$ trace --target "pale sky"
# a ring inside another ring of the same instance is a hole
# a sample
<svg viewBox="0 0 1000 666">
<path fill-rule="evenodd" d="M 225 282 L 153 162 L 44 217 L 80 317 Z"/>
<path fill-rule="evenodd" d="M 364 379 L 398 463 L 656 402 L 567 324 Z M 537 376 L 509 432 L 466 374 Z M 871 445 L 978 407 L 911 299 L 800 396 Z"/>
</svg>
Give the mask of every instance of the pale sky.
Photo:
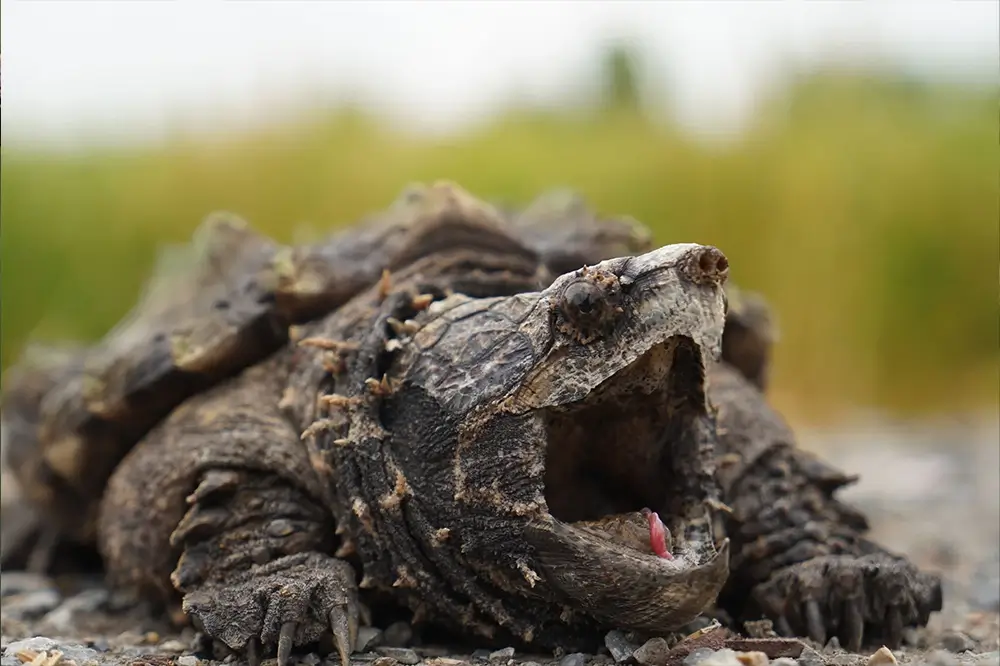
<svg viewBox="0 0 1000 666">
<path fill-rule="evenodd" d="M 564 103 L 585 86 L 600 44 L 621 38 L 635 41 L 645 50 L 651 83 L 669 94 L 670 110 L 693 129 L 735 125 L 781 72 L 780 65 L 830 59 L 855 63 L 888 62 L 917 73 L 1000 83 L 1000 18 L 997 0 L 880 1 L 826 0 L 754 2 L 750 0 L 544 1 L 538 0 L 445 1 L 241 0 L 3 0 L 0 21 L 2 35 L 3 141 L 73 143 L 81 141 L 155 139 L 173 124 L 215 130 L 239 127 L 300 102 L 306 93 L 333 99 L 355 93 L 398 122 L 437 132 L 460 129 L 487 116 L 514 91 L 540 103 Z"/>
</svg>

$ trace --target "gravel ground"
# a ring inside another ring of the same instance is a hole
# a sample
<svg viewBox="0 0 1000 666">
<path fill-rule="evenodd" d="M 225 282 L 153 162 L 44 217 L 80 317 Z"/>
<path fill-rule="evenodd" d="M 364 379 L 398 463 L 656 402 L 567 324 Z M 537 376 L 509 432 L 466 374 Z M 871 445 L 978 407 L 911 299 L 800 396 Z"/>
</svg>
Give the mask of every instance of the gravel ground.
<svg viewBox="0 0 1000 666">
<path fill-rule="evenodd" d="M 615 632 L 610 633 L 600 654 L 523 654 L 508 650 L 463 650 L 422 644 L 405 623 L 364 631 L 359 640 L 365 651 L 354 655 L 351 666 L 389 666 L 420 664 L 427 666 L 606 666 L 666 666 L 670 664 L 713 666 L 843 666 L 903 663 L 955 666 L 961 664 L 998 665 L 1000 644 L 1000 424 L 993 415 L 988 419 L 961 420 L 907 427 L 888 427 L 883 424 L 799 434 L 804 446 L 821 452 L 828 460 L 862 477 L 860 482 L 843 494 L 869 514 L 876 538 L 889 547 L 908 554 L 919 566 L 944 574 L 945 606 L 925 630 L 908 632 L 904 647 L 894 653 L 852 654 L 841 650 L 836 641 L 824 646 L 809 643 L 724 643 L 724 630 L 707 630 L 678 646 L 655 639 L 642 646 Z M 173 634 L 164 622 L 116 600 L 96 578 L 79 577 L 55 580 L 19 572 L 4 572 L 0 580 L 1 666 L 29 663 L 36 666 L 107 664 L 123 665 L 202 666 L 238 662 L 232 657 L 218 662 L 193 630 Z M 310 654 L 293 656 L 292 663 L 314 666 L 339 665 L 329 657 Z M 4 511 L 5 534 L 19 517 Z"/>
</svg>

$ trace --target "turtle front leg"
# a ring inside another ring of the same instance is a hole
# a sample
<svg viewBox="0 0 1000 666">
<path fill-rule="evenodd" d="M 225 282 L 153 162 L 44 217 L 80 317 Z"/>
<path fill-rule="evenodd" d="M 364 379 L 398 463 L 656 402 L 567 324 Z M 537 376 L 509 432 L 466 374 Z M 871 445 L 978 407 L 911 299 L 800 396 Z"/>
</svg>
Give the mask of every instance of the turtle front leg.
<svg viewBox="0 0 1000 666">
<path fill-rule="evenodd" d="M 359 617 L 355 572 L 347 562 L 329 556 L 334 529 L 326 512 L 305 494 L 273 475 L 217 469 L 205 473 L 197 490 L 187 499 L 191 507 L 170 537 L 171 545 L 183 550 L 170 580 L 183 595 L 183 609 L 203 631 L 235 651 L 245 653 L 251 663 L 258 662 L 264 653 L 277 654 L 278 664 L 286 664 L 292 647 L 311 643 L 331 634 L 345 666 L 356 639 Z"/>
<path fill-rule="evenodd" d="M 337 545 L 334 520 L 323 499 L 326 492 L 295 429 L 279 412 L 278 402 L 285 375 L 280 356 L 249 369 L 233 381 L 186 401 L 130 452 L 111 477 L 101 508 L 98 533 L 111 584 L 133 590 L 146 597 L 181 604 L 185 613 L 209 635 L 256 663 L 267 652 L 286 664 L 290 649 L 332 635 L 345 665 L 353 645 L 359 614 L 354 571 L 349 564 L 333 555 Z"/>
<path fill-rule="evenodd" d="M 789 429 L 766 404 L 761 393 L 733 368 L 721 367 L 713 371 L 712 397 L 719 410 L 719 474 L 725 503 L 733 510 L 726 521 L 726 531 L 732 542 L 731 577 L 719 601 L 737 618 L 771 617 L 781 634 L 807 636 L 820 643 L 835 635 L 852 651 L 879 639 L 891 648 L 899 647 L 904 627 L 926 625 L 931 612 L 942 609 L 940 577 L 920 571 L 905 558 L 891 553 L 866 538 L 868 523 L 863 515 L 834 497 L 836 490 L 854 481 L 797 446 Z"/>
</svg>

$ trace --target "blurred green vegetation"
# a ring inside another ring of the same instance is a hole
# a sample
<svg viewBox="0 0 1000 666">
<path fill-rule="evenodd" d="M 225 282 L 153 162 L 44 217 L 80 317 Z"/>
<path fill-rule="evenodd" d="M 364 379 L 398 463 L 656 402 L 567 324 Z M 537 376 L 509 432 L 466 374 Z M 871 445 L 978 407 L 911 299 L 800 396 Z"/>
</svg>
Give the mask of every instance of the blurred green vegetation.
<svg viewBox="0 0 1000 666">
<path fill-rule="evenodd" d="M 102 149 L 70 154 L 4 150 L 2 168 L 2 365 L 8 368 L 28 340 L 96 339 L 131 307 L 162 243 L 185 241 L 207 212 L 224 208 L 241 214 L 255 226 L 287 242 L 303 227 L 319 230 L 347 224 L 390 203 L 407 182 L 451 178 L 482 198 L 525 202 L 552 185 L 577 187 L 601 212 L 630 214 L 653 227 L 658 242 L 695 241 L 718 245 L 730 257 L 734 283 L 763 293 L 775 307 L 781 329 L 774 374 L 774 399 L 795 418 L 821 419 L 846 406 L 869 406 L 905 414 L 997 406 L 998 330 L 997 291 L 1000 151 L 995 91 L 921 84 L 897 79 L 828 72 L 800 76 L 760 107 L 749 129 L 732 143 L 701 143 L 667 123 L 650 121 L 629 105 L 570 113 L 512 110 L 487 126 L 448 141 L 403 134 L 356 111 L 326 110 L 294 124 L 211 141 L 180 138 L 154 148 Z"/>
</svg>

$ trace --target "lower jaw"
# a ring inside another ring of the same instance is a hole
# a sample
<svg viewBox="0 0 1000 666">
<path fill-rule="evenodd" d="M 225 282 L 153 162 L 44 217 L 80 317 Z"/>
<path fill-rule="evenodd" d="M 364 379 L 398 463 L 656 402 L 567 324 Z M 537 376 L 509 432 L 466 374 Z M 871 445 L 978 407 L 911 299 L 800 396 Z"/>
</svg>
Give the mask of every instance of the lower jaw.
<svg viewBox="0 0 1000 666">
<path fill-rule="evenodd" d="M 729 574 L 728 539 L 717 548 L 711 541 L 686 543 L 674 553 L 673 559 L 661 558 L 651 552 L 648 545 L 641 551 L 611 540 L 602 541 L 587 529 L 554 520 L 526 535 L 536 546 L 542 576 L 566 600 L 565 605 L 575 611 L 582 611 L 603 626 L 652 634 L 664 634 L 680 629 L 713 605 Z"/>
</svg>

